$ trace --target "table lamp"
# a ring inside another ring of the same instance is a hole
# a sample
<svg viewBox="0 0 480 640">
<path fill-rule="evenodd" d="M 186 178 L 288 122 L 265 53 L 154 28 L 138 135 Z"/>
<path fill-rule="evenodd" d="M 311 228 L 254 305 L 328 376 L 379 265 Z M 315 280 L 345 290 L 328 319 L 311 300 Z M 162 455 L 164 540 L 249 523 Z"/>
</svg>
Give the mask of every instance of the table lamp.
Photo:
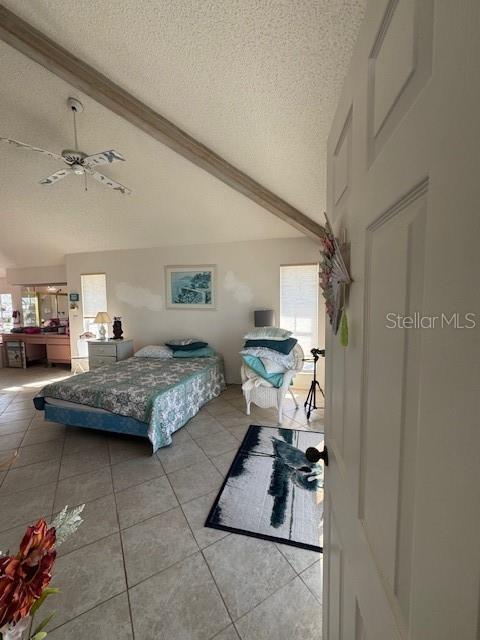
<svg viewBox="0 0 480 640">
<path fill-rule="evenodd" d="M 105 325 L 112 322 L 110 317 L 107 312 L 103 311 L 97 313 L 94 322 L 99 325 L 99 330 L 100 340 L 107 340 L 106 335 L 107 331 Z"/>
</svg>

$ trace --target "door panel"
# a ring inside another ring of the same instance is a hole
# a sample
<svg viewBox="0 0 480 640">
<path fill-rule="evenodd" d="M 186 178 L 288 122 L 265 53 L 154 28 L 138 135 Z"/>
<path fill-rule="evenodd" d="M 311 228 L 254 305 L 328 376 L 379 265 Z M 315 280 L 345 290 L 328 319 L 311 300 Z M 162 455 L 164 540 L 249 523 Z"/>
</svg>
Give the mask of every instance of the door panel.
<svg viewBox="0 0 480 640">
<path fill-rule="evenodd" d="M 423 195 L 418 202 L 409 200 L 409 206 L 397 205 L 367 229 L 365 289 L 366 304 L 364 325 L 366 329 L 364 350 L 365 374 L 363 385 L 363 410 L 360 503 L 359 515 L 364 521 L 367 535 L 379 567 L 393 591 L 396 578 L 397 550 L 397 532 L 400 525 L 399 511 L 403 485 L 415 468 L 410 468 L 410 458 L 401 457 L 406 422 L 413 430 L 417 419 L 416 390 L 418 384 L 419 332 L 413 329 L 409 332 L 395 327 L 396 315 L 407 316 L 422 312 L 424 241 L 426 203 Z M 403 504 L 404 510 L 411 509 L 412 504 Z M 415 399 L 410 396 L 409 390 L 415 394 Z"/>
<path fill-rule="evenodd" d="M 479 174 L 480 158 L 480 75 L 477 68 L 480 57 L 480 3 L 474 0 L 453 3 L 442 0 L 374 0 L 369 4 L 329 137 L 327 208 L 336 236 L 349 242 L 353 282 L 348 295 L 349 346 L 343 348 L 329 330 L 326 342 L 326 441 L 330 456 L 325 489 L 324 639 L 387 640 L 478 640 L 480 551 L 480 428 L 480 309 L 477 279 L 480 272 Z M 460 328 L 468 313 L 476 314 L 472 329 Z"/>
<path fill-rule="evenodd" d="M 402 2 L 391 2 L 387 10 L 387 17 L 379 38 L 374 46 L 374 51 L 372 56 L 374 88 L 373 95 L 373 135 L 377 135 L 401 92 L 407 83 L 415 68 L 414 31 L 414 18 L 415 2 Z"/>
<path fill-rule="evenodd" d="M 351 187 L 352 157 L 352 105 L 350 105 L 345 114 L 343 125 L 339 131 L 333 154 L 331 171 L 332 175 L 333 205 L 335 212 L 344 209 L 347 204 L 349 195 L 349 191 Z"/>
<path fill-rule="evenodd" d="M 329 591 L 331 600 L 331 604 L 329 610 L 329 638 L 341 638 L 342 597 L 342 575 L 343 555 L 341 545 L 336 528 L 333 513 L 330 511 L 329 526 Z"/>
<path fill-rule="evenodd" d="M 339 450 L 343 452 L 344 440 L 344 397 L 342 393 L 337 393 L 332 396 L 331 412 L 335 417 L 335 421 L 332 421 L 332 436 L 337 443 Z M 332 354 L 331 362 L 332 372 L 332 388 L 345 389 L 344 381 L 345 371 L 345 354 L 340 351 Z"/>
<path fill-rule="evenodd" d="M 351 637 L 353 637 L 357 640 L 367 640 L 367 635 L 366 637 L 365 629 L 362 616 L 357 601 L 355 603 L 355 635 Z"/>
<path fill-rule="evenodd" d="M 329 521 L 330 529 L 329 533 L 330 547 L 330 581 L 331 589 L 335 595 L 333 599 L 334 606 L 330 612 L 329 625 L 329 637 L 336 637 L 342 640 L 352 640 L 361 636 L 358 632 L 362 630 L 362 622 L 357 614 L 358 607 L 356 602 L 355 593 L 352 587 L 352 579 L 343 553 L 340 539 L 334 521 L 334 516 L 330 516 Z"/>
<path fill-rule="evenodd" d="M 367 64 L 368 70 L 368 145 L 369 163 L 373 162 L 392 133 L 420 93 L 431 76 L 432 67 L 434 6 L 433 0 L 391 0 L 387 3 L 381 2 L 371 3 L 372 12 L 383 9 L 382 18 L 374 38 Z M 373 19 L 379 20 L 378 13 Z"/>
</svg>

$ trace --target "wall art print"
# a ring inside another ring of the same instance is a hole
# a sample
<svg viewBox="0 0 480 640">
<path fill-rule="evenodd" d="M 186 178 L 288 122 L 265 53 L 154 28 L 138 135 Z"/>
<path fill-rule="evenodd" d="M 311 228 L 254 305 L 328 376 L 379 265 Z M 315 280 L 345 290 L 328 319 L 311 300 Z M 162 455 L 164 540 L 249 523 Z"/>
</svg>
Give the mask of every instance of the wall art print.
<svg viewBox="0 0 480 640">
<path fill-rule="evenodd" d="M 166 282 L 166 304 L 167 308 L 200 309 L 215 309 L 216 305 L 216 269 L 215 265 L 199 265 L 197 266 L 168 266 L 165 268 Z"/>
</svg>

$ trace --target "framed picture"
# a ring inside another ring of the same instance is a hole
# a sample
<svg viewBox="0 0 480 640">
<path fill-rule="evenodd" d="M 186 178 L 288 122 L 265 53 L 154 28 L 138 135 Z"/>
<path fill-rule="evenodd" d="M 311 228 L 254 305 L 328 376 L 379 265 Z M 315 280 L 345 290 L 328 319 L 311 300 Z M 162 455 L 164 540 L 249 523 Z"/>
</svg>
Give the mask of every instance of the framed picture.
<svg viewBox="0 0 480 640">
<path fill-rule="evenodd" d="M 197 266 L 165 266 L 166 278 L 166 304 L 167 308 L 202 309 L 214 309 L 216 304 L 215 286 L 216 284 L 216 267 L 213 265 L 201 265 Z"/>
</svg>

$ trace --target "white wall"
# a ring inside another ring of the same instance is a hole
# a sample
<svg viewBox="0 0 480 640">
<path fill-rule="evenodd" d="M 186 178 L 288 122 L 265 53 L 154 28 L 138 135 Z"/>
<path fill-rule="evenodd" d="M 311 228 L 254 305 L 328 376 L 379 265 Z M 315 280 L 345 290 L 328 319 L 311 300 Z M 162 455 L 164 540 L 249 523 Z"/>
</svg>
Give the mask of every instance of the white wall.
<svg viewBox="0 0 480 640">
<path fill-rule="evenodd" d="M 6 280 L 12 285 L 40 285 L 61 284 L 66 282 L 66 274 L 65 265 L 38 267 L 7 268 L 6 272 Z"/>
<path fill-rule="evenodd" d="M 224 355 L 228 382 L 239 382 L 240 357 L 237 355 L 243 344 L 242 335 L 253 326 L 253 310 L 261 308 L 274 308 L 279 319 L 279 265 L 319 262 L 319 244 L 305 238 L 156 248 L 75 254 L 65 256 L 69 292 L 80 292 L 80 275 L 88 273 L 106 273 L 107 281 L 108 311 L 111 317 L 121 315 L 124 329 L 124 337 L 134 338 L 136 349 L 146 344 L 158 344 L 173 338 L 193 335 L 203 338 Z M 217 310 L 166 310 L 165 305 L 165 265 L 191 265 L 217 264 Z M 77 316 L 70 315 L 72 350 L 76 353 L 76 340 L 83 329 L 81 307 Z M 321 304 L 320 317 L 325 313 Z"/>
</svg>

